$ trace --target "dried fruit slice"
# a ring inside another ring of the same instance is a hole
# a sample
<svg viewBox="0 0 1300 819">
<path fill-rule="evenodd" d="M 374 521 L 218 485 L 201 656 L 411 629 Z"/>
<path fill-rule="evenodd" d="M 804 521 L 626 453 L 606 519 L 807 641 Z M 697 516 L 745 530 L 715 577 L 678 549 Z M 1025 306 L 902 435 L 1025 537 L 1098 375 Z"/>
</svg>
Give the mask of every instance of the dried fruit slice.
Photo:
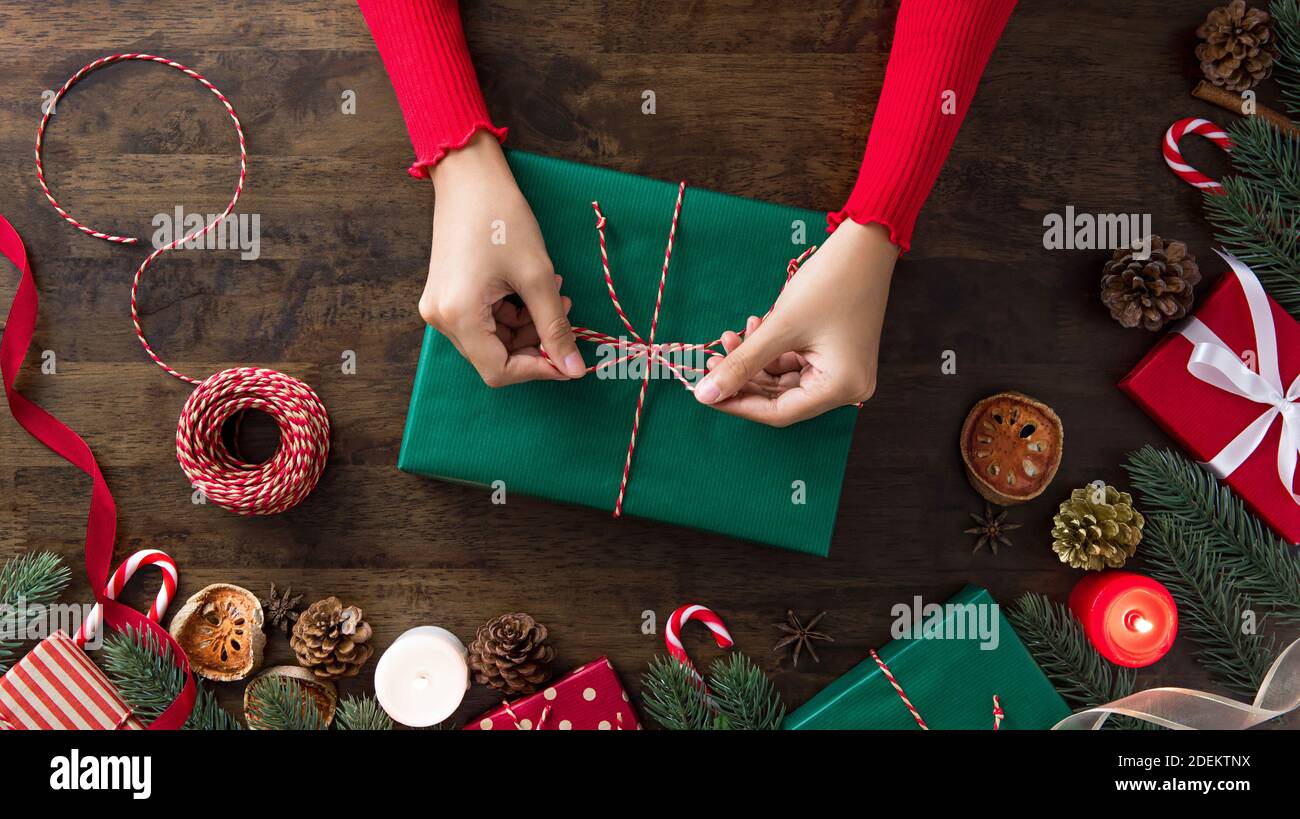
<svg viewBox="0 0 1300 819">
<path fill-rule="evenodd" d="M 266 637 L 262 630 L 264 614 L 258 597 L 246 589 L 232 584 L 217 583 L 207 586 L 189 598 L 171 622 L 170 632 L 184 650 L 195 673 L 210 680 L 230 681 L 243 679 L 261 666 Z"/>
<path fill-rule="evenodd" d="M 1036 497 L 1049 485 L 1056 473 L 1062 456 L 1064 433 L 1060 419 L 1050 407 L 1028 396 L 1014 392 L 1002 392 L 984 399 L 972 408 L 962 428 L 960 446 L 969 481 L 985 499 L 1002 506 L 1019 504 Z"/>
<path fill-rule="evenodd" d="M 258 716 L 257 692 L 258 682 L 264 678 L 279 677 L 290 679 L 304 690 L 306 696 L 310 697 L 327 726 L 333 721 L 337 705 L 338 695 L 336 686 L 331 682 L 317 678 L 311 671 L 295 665 L 283 665 L 270 667 L 261 673 L 245 687 L 244 698 L 244 707 L 245 719 L 250 729 L 257 730 L 264 728 Z"/>
</svg>

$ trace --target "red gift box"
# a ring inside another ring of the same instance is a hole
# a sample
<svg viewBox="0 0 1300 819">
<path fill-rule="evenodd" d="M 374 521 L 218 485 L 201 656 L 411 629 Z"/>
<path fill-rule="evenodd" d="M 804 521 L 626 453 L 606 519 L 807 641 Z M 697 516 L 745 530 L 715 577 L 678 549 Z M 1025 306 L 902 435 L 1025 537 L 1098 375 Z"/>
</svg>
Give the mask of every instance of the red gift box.
<svg viewBox="0 0 1300 819">
<path fill-rule="evenodd" d="M 576 669 L 543 690 L 510 703 L 505 703 L 474 720 L 463 730 L 641 730 L 635 711 L 610 662 L 603 656 L 592 662 Z"/>
<path fill-rule="evenodd" d="M 48 730 L 52 729 L 141 730 L 144 726 L 132 716 L 131 710 L 121 699 L 105 675 L 66 633 L 59 631 L 39 643 L 0 679 L 0 729 Z"/>
<path fill-rule="evenodd" d="M 1235 491 L 1254 512 L 1291 544 L 1300 542 L 1300 493 L 1296 467 L 1300 440 L 1300 325 L 1268 295 L 1252 272 L 1236 258 L 1223 255 L 1231 267 L 1192 316 L 1159 342 L 1118 386 L 1161 425 L 1180 445 Z"/>
</svg>

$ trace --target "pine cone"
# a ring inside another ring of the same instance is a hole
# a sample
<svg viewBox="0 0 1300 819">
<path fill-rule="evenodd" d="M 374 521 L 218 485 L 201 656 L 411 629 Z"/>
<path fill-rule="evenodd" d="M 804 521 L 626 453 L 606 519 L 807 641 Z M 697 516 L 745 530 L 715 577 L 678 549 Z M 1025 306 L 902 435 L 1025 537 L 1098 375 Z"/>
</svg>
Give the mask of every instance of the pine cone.
<svg viewBox="0 0 1300 819">
<path fill-rule="evenodd" d="M 476 682 L 491 686 L 508 694 L 529 694 L 535 692 L 549 676 L 551 663 L 554 658 L 554 649 L 546 643 L 548 632 L 546 627 L 524 613 L 504 614 L 489 621 L 479 628 L 469 650 L 469 662 Z"/>
<path fill-rule="evenodd" d="M 1060 504 L 1058 513 L 1053 520 L 1053 549 L 1063 562 L 1074 568 L 1093 570 L 1122 567 L 1134 554 L 1142 536 L 1144 517 L 1133 507 L 1131 496 L 1099 481 L 1073 491 L 1069 500 Z"/>
<path fill-rule="evenodd" d="M 1195 34 L 1203 41 L 1195 49 L 1204 76 L 1214 85 L 1238 92 L 1248 90 L 1270 75 L 1277 51 L 1270 27 L 1271 18 L 1268 12 L 1254 8 L 1248 8 L 1243 0 L 1233 0 L 1228 5 L 1211 10 Z"/>
<path fill-rule="evenodd" d="M 355 676 L 372 655 L 374 649 L 368 642 L 372 635 L 372 629 L 362 618 L 362 610 L 354 606 L 344 606 L 338 598 L 332 596 L 314 603 L 301 613 L 294 626 L 290 642 L 300 665 L 311 670 L 318 679 L 329 679 Z"/>
<path fill-rule="evenodd" d="M 1140 326 L 1151 331 L 1159 331 L 1167 322 L 1184 317 L 1191 309 L 1194 298 L 1194 288 L 1201 280 L 1201 273 L 1194 257 L 1188 254 L 1186 244 L 1179 241 L 1164 241 L 1158 235 L 1149 238 L 1150 254 L 1147 259 L 1135 258 L 1136 249 L 1119 249 L 1104 267 L 1101 283 L 1101 297 L 1111 314 L 1122 326 L 1130 328 Z"/>
</svg>

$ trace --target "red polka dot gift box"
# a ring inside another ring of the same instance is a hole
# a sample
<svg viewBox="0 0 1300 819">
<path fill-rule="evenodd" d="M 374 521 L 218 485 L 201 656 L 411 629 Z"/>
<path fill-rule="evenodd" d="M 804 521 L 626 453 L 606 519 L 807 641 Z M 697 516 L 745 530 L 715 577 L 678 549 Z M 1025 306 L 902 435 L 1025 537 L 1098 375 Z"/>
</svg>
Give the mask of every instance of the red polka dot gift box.
<svg viewBox="0 0 1300 819">
<path fill-rule="evenodd" d="M 594 661 L 579 667 L 535 694 L 502 705 L 470 721 L 464 730 L 640 730 L 641 726 L 634 708 L 611 663 L 603 656 Z"/>
</svg>

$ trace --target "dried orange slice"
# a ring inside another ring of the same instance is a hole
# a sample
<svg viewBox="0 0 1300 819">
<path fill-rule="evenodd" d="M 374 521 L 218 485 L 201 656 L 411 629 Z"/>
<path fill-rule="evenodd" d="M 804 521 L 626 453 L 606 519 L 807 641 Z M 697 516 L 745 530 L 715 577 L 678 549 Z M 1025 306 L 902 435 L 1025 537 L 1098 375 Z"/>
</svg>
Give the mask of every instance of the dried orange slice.
<svg viewBox="0 0 1300 819">
<path fill-rule="evenodd" d="M 256 595 L 244 588 L 230 584 L 219 583 L 207 586 L 188 599 L 171 623 L 170 632 L 184 650 L 195 673 L 213 681 L 230 681 L 244 679 L 261 665 L 266 638 L 263 632 L 263 610 Z"/>
<path fill-rule="evenodd" d="M 962 429 L 960 446 L 968 478 L 975 489 L 988 501 L 1004 507 L 1025 502 L 1041 494 L 1055 476 L 1062 457 L 1064 434 L 1060 419 L 1049 406 L 1018 392 L 1003 392 L 981 400 L 970 410 Z"/>
</svg>

